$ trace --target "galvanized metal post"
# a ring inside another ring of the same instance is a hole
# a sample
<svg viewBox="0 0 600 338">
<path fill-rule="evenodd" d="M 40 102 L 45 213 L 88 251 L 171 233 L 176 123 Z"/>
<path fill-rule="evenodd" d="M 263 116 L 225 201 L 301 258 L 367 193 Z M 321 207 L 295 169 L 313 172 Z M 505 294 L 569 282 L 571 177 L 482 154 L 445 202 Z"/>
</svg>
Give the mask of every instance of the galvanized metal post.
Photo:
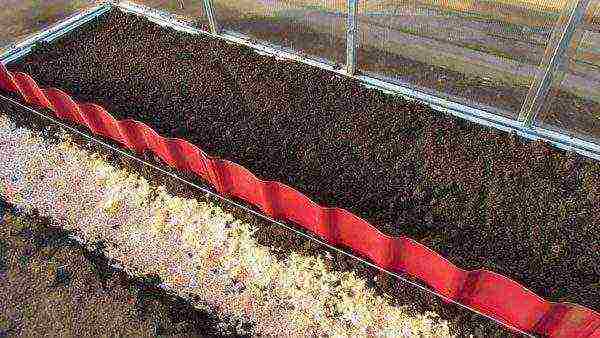
<svg viewBox="0 0 600 338">
<path fill-rule="evenodd" d="M 554 80 L 561 79 L 565 69 L 565 57 L 570 49 L 576 48 L 579 39 L 573 39 L 576 29 L 580 25 L 591 0 L 577 0 L 568 2 L 548 44 L 541 65 L 543 71 L 536 75 L 521 109 L 519 116 L 519 121 L 523 123 L 525 127 L 531 127 L 534 120 L 544 107 L 548 99 L 548 94 L 553 84 Z"/>
<path fill-rule="evenodd" d="M 203 0 L 204 5 L 205 13 L 209 21 L 209 25 L 210 27 L 211 33 L 215 35 L 219 33 L 219 27 L 216 18 L 214 8 L 212 1 L 213 0 Z"/>
<path fill-rule="evenodd" d="M 346 73 L 349 75 L 354 75 L 356 72 L 357 55 L 358 37 L 358 27 L 356 18 L 358 3 L 359 0 L 347 0 L 348 10 L 347 15 L 346 44 Z"/>
</svg>

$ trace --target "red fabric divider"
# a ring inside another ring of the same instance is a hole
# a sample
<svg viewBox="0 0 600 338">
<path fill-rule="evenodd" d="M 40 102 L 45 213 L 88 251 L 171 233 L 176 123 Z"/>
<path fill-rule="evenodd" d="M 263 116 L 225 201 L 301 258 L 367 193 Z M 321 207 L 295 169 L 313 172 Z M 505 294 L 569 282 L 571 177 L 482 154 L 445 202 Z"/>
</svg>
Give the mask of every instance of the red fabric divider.
<svg viewBox="0 0 600 338">
<path fill-rule="evenodd" d="M 343 209 L 321 207 L 296 190 L 278 182 L 260 180 L 245 168 L 229 161 L 210 157 L 197 147 L 184 140 L 162 137 L 145 124 L 132 120 L 118 121 L 101 107 L 87 103 L 76 103 L 65 93 L 57 89 L 42 90 L 27 74 L 10 72 L 0 63 L 0 89 L 21 95 L 28 104 L 51 109 L 59 118 L 73 121 L 86 126 L 94 133 L 110 138 L 139 153 L 149 149 L 170 165 L 179 169 L 192 171 L 213 185 L 219 193 L 240 198 L 258 207 L 266 214 L 276 219 L 293 222 L 333 244 L 349 246 L 353 251 L 369 258 L 380 267 L 392 271 L 404 272 L 423 281 L 438 293 L 507 324 L 529 333 L 553 337 L 591 337 L 600 338 L 600 314 L 590 309 L 578 305 L 548 302 L 511 279 L 487 270 L 466 271 L 454 265 L 432 250 L 407 237 L 391 237 L 382 233 L 364 220 Z"/>
</svg>

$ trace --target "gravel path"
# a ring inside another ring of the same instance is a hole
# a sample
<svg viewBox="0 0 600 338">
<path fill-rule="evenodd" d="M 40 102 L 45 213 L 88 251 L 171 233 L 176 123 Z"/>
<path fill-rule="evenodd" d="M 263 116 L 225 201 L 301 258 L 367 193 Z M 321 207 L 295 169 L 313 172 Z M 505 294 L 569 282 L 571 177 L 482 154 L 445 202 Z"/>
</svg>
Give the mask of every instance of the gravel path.
<svg viewBox="0 0 600 338">
<path fill-rule="evenodd" d="M 262 178 L 278 180 L 296 188 L 322 204 L 343 207 L 366 219 L 388 234 L 412 236 L 465 269 L 487 268 L 515 279 L 542 296 L 554 301 L 569 301 L 599 309 L 600 251 L 599 187 L 600 164 L 573 154 L 567 154 L 538 143 L 526 143 L 512 136 L 442 115 L 419 103 L 412 103 L 367 89 L 352 81 L 321 70 L 291 62 L 279 62 L 209 38 L 192 36 L 161 27 L 141 18 L 115 11 L 52 46 L 42 48 L 11 68 L 27 72 L 43 85 L 63 88 L 79 100 L 98 103 L 119 119 L 132 118 L 145 122 L 162 135 L 187 139 L 209 153 L 241 164 Z"/>
</svg>

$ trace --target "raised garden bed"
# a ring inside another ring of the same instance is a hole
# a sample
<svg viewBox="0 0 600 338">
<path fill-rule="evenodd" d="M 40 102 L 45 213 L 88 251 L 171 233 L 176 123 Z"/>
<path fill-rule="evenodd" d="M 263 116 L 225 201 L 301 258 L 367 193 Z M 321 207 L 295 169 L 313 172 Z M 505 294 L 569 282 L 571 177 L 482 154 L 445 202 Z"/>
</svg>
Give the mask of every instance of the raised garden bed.
<svg viewBox="0 0 600 338">
<path fill-rule="evenodd" d="M 425 106 L 364 88 L 356 82 L 322 70 L 297 63 L 256 55 L 246 48 L 229 45 L 220 40 L 173 31 L 136 16 L 115 10 L 49 46 L 44 46 L 9 68 L 30 74 L 41 86 L 63 88 L 77 100 L 98 103 L 118 119 L 131 118 L 146 123 L 162 135 L 186 139 L 211 154 L 243 165 L 261 178 L 280 181 L 297 189 L 320 204 L 342 207 L 362 217 L 387 234 L 411 236 L 466 269 L 486 268 L 513 278 L 550 300 L 570 301 L 598 309 L 600 270 L 599 189 L 600 164 L 577 155 L 564 153 L 539 143 L 528 143 L 499 131 L 492 130 L 438 113 Z"/>
<path fill-rule="evenodd" d="M 188 272 L 190 259 L 180 255 L 181 248 L 198 254 L 215 245 L 216 228 L 238 228 L 242 222 L 259 231 L 245 239 L 243 226 L 239 238 L 226 234 L 227 242 L 237 239 L 242 247 L 264 253 L 257 244 L 268 246 L 267 256 L 293 266 L 291 256 L 296 257 L 300 262 L 309 261 L 320 254 L 333 275 L 338 271 L 354 271 L 358 279 L 366 282 L 365 292 L 388 299 L 396 307 L 393 313 L 403 308 L 411 312 L 389 323 L 389 328 L 405 324 L 406 330 L 426 336 L 439 336 L 447 324 L 453 335 L 508 336 L 513 335 L 483 318 L 460 308 L 442 303 L 428 294 L 403 285 L 343 255 L 307 241 L 235 208 L 227 207 L 227 213 L 222 213 L 219 204 L 203 195 L 182 186 L 181 182 L 103 148 L 78 138 L 74 139 L 76 145 L 66 139 L 57 137 L 62 134 L 61 130 L 40 119 L 2 107 L 2 111 L 10 113 L 20 126 L 30 126 L 40 134 L 8 126 L 3 116 L 0 120 L 0 138 L 4 156 L 9 156 L 12 170 L 0 169 L 0 182 L 4 182 L 0 193 L 18 205 L 21 211 L 39 213 L 50 217 L 57 224 L 86 240 L 104 241 L 108 257 L 118 260 L 131 271 L 157 271 L 184 294 L 200 294 L 199 299 L 212 303 L 223 295 L 219 293 L 225 285 L 212 284 L 216 295 L 199 291 L 207 288 L 211 279 L 200 273 L 196 274 L 198 285 L 186 287 L 187 282 L 181 283 L 181 275 L 173 274 L 172 263 Z M 211 240 L 202 245 L 183 236 L 179 245 L 171 245 L 180 229 L 190 225 L 189 215 L 197 216 L 205 223 L 206 231 L 197 234 L 206 234 Z M 146 227 L 146 221 L 156 215 L 158 205 L 167 215 L 157 223 Z M 222 255 L 217 255 L 196 261 L 199 271 Z M 433 310 L 441 315 L 440 320 L 424 321 L 421 314 Z M 204 206 L 189 214 L 195 204 L 190 197 L 211 209 L 207 213 Z M 66 180 L 79 186 L 77 196 L 69 193 L 74 188 L 64 184 Z M 173 198 L 163 190 L 155 188 L 163 184 L 170 192 L 179 194 L 179 198 Z M 148 238 L 144 241 L 135 240 L 139 227 Z M 252 279 L 240 278 L 244 287 L 253 288 Z M 226 247 L 233 249 L 226 257 L 235 258 L 237 250 L 230 242 Z M 122 170 L 112 168 L 98 157 L 105 158 Z M 258 316 L 258 328 L 265 329 L 263 318 Z M 241 269 L 247 268 L 247 262 L 239 256 Z M 146 201 L 144 192 L 149 182 L 151 187 Z M 156 237 L 155 229 L 163 229 L 163 235 Z M 100 151 L 103 156 L 89 155 L 92 151 Z M 141 177 L 137 179 L 135 172 L 149 179 L 148 183 Z M 361 309 L 361 316 L 374 309 Z M 262 271 L 261 276 L 267 277 L 272 272 Z M 275 282 L 272 286 L 281 290 L 280 283 Z M 35 174 L 41 171 L 46 173 L 46 177 Z M 286 307 L 284 313 L 290 314 L 291 309 Z M 195 305 L 202 304 L 192 298 Z"/>
</svg>

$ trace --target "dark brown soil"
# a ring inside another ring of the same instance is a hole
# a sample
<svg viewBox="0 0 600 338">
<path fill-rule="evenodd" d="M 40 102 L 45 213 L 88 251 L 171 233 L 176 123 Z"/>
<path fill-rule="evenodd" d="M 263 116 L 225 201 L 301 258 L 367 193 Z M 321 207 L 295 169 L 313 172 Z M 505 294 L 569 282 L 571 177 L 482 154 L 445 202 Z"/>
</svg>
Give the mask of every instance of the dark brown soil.
<svg viewBox="0 0 600 338">
<path fill-rule="evenodd" d="M 412 306 L 416 312 L 433 311 L 449 322 L 451 329 L 460 337 L 468 337 L 470 333 L 477 337 L 521 337 L 511 331 L 487 318 L 453 304 L 446 303 L 435 296 L 419 289 L 343 254 L 270 222 L 243 209 L 206 194 L 200 190 L 184 184 L 179 180 L 158 170 L 87 139 L 71 131 L 74 141 L 78 146 L 91 152 L 102 154 L 107 162 L 118 168 L 138 173 L 154 186 L 164 186 L 169 193 L 175 196 L 214 203 L 241 220 L 259 228 L 254 236 L 260 244 L 268 246 L 273 249 L 278 259 L 285 260 L 292 251 L 300 254 L 313 255 L 330 253 L 331 257 L 328 261 L 331 268 L 340 271 L 353 271 L 366 280 L 378 295 L 390 295 L 398 305 Z M 0 111 L 7 113 L 17 125 L 39 133 L 47 140 L 53 143 L 59 143 L 57 136 L 62 128 L 49 121 L 0 100 Z M 179 172 L 169 167 L 159 158 L 148 152 L 141 155 L 137 155 L 128 150 L 121 150 L 135 157 L 152 164 L 169 173 L 214 191 L 191 172 Z M 72 123 L 66 123 L 79 131 L 89 135 L 89 131 L 85 128 Z M 121 148 L 118 144 L 110 140 L 103 141 L 116 148 Z M 297 230 L 305 233 L 300 227 L 288 224 Z M 236 201 L 247 207 L 253 207 L 241 201 Z M 422 284 L 415 280 L 411 280 L 417 283 Z"/>
<path fill-rule="evenodd" d="M 543 144 L 527 142 L 511 135 L 447 116 L 424 105 L 364 88 L 356 81 L 291 61 L 284 62 L 254 54 L 248 48 L 229 45 L 222 41 L 202 36 L 194 36 L 161 27 L 142 18 L 114 11 L 50 46 L 41 46 L 33 54 L 9 68 L 27 72 L 43 86 L 63 88 L 78 100 L 99 103 L 118 119 L 131 118 L 145 122 L 162 135 L 187 139 L 212 155 L 231 160 L 244 166 L 262 178 L 281 181 L 299 190 L 321 204 L 343 207 L 364 218 L 387 234 L 411 236 L 466 269 L 486 268 L 513 278 L 552 301 L 570 301 L 598 309 L 600 305 L 598 282 L 600 278 L 600 221 L 600 164 L 577 155 L 564 153 Z"/>
<path fill-rule="evenodd" d="M 85 246 L 68 237 L 69 233 L 52 225 L 49 220 L 38 215 L 24 215 L 12 205 L 0 199 L 0 293 L 3 299 L 0 314 L 0 337 L 33 336 L 53 336 L 57 337 L 82 336 L 83 331 L 95 335 L 151 337 L 166 335 L 173 337 L 201 337 L 235 332 L 234 325 L 222 323 L 212 314 L 198 310 L 182 298 L 158 287 L 161 278 L 152 275 L 133 277 L 111 266 L 112 262 L 103 254 L 104 242 L 89 243 Z M 16 227 L 12 221 L 4 221 L 7 213 L 13 218 L 18 214 L 26 225 L 23 229 Z"/>
</svg>

